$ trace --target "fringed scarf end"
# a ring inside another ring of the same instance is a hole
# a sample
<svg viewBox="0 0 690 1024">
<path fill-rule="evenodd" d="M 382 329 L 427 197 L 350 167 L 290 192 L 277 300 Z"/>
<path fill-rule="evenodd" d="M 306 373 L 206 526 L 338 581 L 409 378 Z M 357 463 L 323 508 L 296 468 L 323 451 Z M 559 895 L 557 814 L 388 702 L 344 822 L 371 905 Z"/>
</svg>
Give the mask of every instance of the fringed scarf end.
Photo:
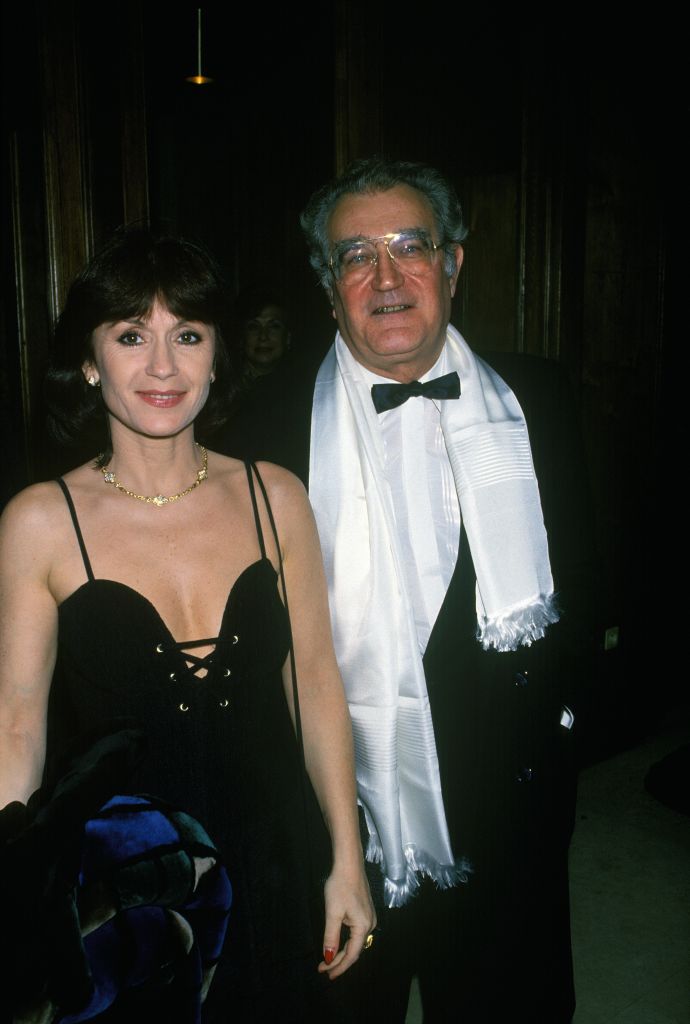
<svg viewBox="0 0 690 1024">
<path fill-rule="evenodd" d="M 376 836 L 377 835 L 370 834 L 368 840 L 365 858 L 369 863 L 380 864 L 383 862 L 383 854 L 381 846 Z"/>
<path fill-rule="evenodd" d="M 407 863 L 405 877 L 401 879 L 394 879 L 384 876 L 384 897 L 386 905 L 390 908 L 403 906 L 413 898 L 419 888 L 420 882 L 419 875 L 425 875 L 432 879 L 439 889 L 447 889 L 468 881 L 473 869 L 469 861 L 461 857 L 453 864 L 442 864 L 415 847 L 410 846 L 405 849 Z M 378 849 L 376 862 L 382 862 L 381 853 Z"/>
<path fill-rule="evenodd" d="M 544 637 L 546 629 L 549 625 L 558 621 L 560 614 L 555 597 L 552 593 L 543 597 L 537 601 L 491 620 L 485 619 L 478 624 L 477 637 L 485 650 L 493 648 L 500 652 L 514 651 L 521 645 L 529 646 L 535 641 Z"/>
</svg>

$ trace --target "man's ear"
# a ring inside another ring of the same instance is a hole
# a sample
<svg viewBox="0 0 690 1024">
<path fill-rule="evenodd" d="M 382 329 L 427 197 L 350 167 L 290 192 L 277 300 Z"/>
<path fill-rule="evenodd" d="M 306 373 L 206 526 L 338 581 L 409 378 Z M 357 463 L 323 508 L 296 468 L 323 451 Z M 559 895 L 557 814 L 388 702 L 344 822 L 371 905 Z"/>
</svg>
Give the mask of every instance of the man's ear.
<svg viewBox="0 0 690 1024">
<path fill-rule="evenodd" d="M 455 294 L 457 282 L 464 256 L 464 251 L 462 246 L 458 245 L 454 251 L 455 268 L 449 279 L 451 296 L 452 298 Z"/>
</svg>

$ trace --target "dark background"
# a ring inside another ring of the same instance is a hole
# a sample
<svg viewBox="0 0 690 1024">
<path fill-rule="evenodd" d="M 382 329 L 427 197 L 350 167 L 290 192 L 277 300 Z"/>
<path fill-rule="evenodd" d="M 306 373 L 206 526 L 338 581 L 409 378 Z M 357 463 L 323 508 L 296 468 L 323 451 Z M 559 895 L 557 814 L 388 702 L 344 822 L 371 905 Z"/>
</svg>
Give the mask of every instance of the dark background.
<svg viewBox="0 0 690 1024">
<path fill-rule="evenodd" d="M 200 239 L 216 253 L 235 292 L 254 281 L 275 283 L 290 295 L 296 346 L 318 360 L 335 332 L 328 305 L 308 265 L 297 218 L 310 193 L 354 157 L 374 153 L 435 163 L 455 181 L 470 229 L 452 320 L 477 352 L 518 351 L 559 361 L 567 370 L 579 411 L 595 509 L 602 606 L 599 711 L 592 756 L 633 741 L 684 699 L 680 680 L 666 668 L 670 575 L 660 567 L 675 564 L 680 518 L 660 488 L 676 429 L 669 415 L 671 325 L 679 303 L 681 225 L 687 189 L 681 182 L 688 102 L 679 44 L 685 32 L 660 9 L 635 26 L 603 15 L 563 14 L 559 22 L 488 14 L 481 22 L 452 7 L 398 10 L 345 1 L 285 6 L 208 4 L 202 8 L 202 71 L 214 81 L 200 88 L 184 80 L 197 70 L 197 6 L 181 2 L 168 9 L 129 0 L 116 6 L 34 0 L 3 11 L 2 311 L 0 357 L 0 424 L 4 462 L 2 503 L 24 485 L 70 467 L 70 454 L 56 451 L 45 432 L 41 380 L 51 350 L 51 328 L 70 280 L 97 246 L 121 223 L 146 220 Z M 607 629 L 618 629 L 618 646 L 608 648 Z"/>
</svg>

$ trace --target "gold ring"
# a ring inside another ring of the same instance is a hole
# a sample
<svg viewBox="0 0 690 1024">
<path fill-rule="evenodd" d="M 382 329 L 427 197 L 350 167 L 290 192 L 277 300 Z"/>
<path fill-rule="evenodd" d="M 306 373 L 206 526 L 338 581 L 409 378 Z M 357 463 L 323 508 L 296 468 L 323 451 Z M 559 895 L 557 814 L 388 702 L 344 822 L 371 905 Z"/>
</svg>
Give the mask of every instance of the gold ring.
<svg viewBox="0 0 690 1024">
<path fill-rule="evenodd" d="M 371 933 L 367 935 L 364 944 L 364 949 L 370 949 L 373 944 L 374 939 L 374 935 Z"/>
</svg>

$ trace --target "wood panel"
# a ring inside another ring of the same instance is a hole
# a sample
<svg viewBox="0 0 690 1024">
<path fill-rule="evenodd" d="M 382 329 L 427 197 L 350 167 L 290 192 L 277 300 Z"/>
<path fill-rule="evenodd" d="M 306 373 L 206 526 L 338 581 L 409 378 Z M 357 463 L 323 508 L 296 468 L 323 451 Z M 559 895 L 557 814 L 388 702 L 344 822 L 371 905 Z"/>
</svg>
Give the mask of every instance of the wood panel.
<svg viewBox="0 0 690 1024">
<path fill-rule="evenodd" d="M 148 220 L 148 192 L 146 112 L 142 66 L 141 5 L 132 1 L 121 4 L 109 31 L 103 31 L 103 12 L 87 3 L 39 2 L 3 13 L 3 76 L 5 99 L 3 130 L 3 223 L 12 242 L 3 258 L 5 312 L 2 323 L 1 387 L 8 397 L 2 416 L 3 439 L 13 455 L 3 481 L 3 502 L 21 486 L 65 468 L 70 455 L 57 452 L 46 433 L 42 380 L 51 355 L 51 329 L 64 302 L 69 284 L 95 249 L 120 223 Z"/>
<path fill-rule="evenodd" d="M 48 300 L 50 321 L 54 322 L 64 302 L 69 283 L 83 265 L 92 247 L 92 228 L 88 155 L 86 150 L 82 84 L 77 48 L 75 12 L 72 4 L 53 5 L 48 3 L 40 6 L 40 61 L 43 89 L 43 149 L 46 229 L 48 248 Z"/>
</svg>

